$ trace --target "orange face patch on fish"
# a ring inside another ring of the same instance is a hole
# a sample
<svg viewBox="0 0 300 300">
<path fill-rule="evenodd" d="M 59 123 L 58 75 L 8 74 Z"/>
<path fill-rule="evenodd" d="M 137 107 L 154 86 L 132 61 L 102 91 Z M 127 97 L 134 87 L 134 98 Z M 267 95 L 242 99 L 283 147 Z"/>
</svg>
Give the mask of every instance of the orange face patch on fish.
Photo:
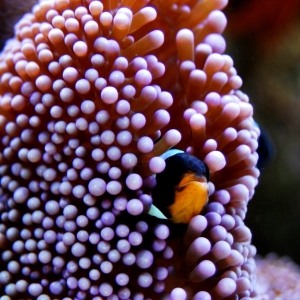
<svg viewBox="0 0 300 300">
<path fill-rule="evenodd" d="M 186 174 L 181 181 L 177 187 L 175 187 L 175 192 L 174 203 L 168 207 L 171 216 L 171 220 L 176 223 L 188 223 L 193 217 L 197 215 L 203 210 L 206 205 L 208 201 L 208 184 L 206 178 L 199 178 L 193 174 Z"/>
</svg>

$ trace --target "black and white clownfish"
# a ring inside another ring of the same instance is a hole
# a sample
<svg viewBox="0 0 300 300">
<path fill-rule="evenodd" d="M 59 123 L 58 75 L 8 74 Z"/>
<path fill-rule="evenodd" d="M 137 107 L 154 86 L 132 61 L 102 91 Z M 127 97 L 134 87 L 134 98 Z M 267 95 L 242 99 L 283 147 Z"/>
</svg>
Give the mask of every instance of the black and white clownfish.
<svg viewBox="0 0 300 300">
<path fill-rule="evenodd" d="M 188 224 L 193 217 L 200 214 L 207 204 L 209 195 L 209 189 L 208 185 L 209 177 L 209 170 L 205 163 L 195 157 L 177 149 L 172 149 L 161 155 L 165 159 L 166 165 L 164 171 L 156 175 L 156 185 L 152 192 L 153 203 L 148 214 L 161 219 L 167 219 L 175 223 L 179 223 Z"/>
</svg>

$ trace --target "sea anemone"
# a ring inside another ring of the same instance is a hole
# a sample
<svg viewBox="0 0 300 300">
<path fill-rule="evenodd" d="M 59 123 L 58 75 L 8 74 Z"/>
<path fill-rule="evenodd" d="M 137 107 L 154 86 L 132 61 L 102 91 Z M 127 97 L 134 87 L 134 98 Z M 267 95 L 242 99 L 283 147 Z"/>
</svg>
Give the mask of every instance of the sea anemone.
<svg viewBox="0 0 300 300">
<path fill-rule="evenodd" d="M 224 53 L 226 45 L 221 35 L 226 25 L 226 18 L 220 10 L 226 6 L 227 0 L 105 0 L 101 1 L 77 0 L 40 1 L 15 27 L 15 38 L 8 41 L 0 58 L 0 128 L 1 132 L 0 155 L 0 247 L 2 251 L 0 265 L 0 289 L 3 299 L 152 299 L 250 299 L 255 296 L 254 283 L 254 264 L 255 247 L 251 245 L 251 233 L 244 223 L 248 200 L 253 196 L 259 173 L 256 167 L 259 130 L 252 118 L 253 110 L 246 95 L 239 90 L 242 82 L 235 69 L 231 58 Z M 155 174 L 164 171 L 165 162 L 161 155 L 174 146 L 204 161 L 210 170 L 209 202 L 203 213 L 193 218 L 187 226 L 177 232 L 172 224 L 147 215 L 152 203 L 151 191 L 155 184 Z"/>
<path fill-rule="evenodd" d="M 290 258 L 286 257 L 279 258 L 278 256 L 273 253 L 271 253 L 264 258 L 256 257 L 257 271 L 257 282 L 256 289 L 262 300 L 284 299 L 295 300 L 299 299 L 300 295 L 300 270 L 299 266 L 294 263 Z"/>
</svg>

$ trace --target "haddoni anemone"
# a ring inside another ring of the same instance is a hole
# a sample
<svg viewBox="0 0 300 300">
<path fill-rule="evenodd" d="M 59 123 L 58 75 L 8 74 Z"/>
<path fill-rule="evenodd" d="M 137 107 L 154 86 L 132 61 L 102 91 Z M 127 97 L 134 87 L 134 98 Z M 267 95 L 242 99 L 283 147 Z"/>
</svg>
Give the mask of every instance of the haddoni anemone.
<svg viewBox="0 0 300 300">
<path fill-rule="evenodd" d="M 221 11 L 227 4 L 227 0 L 105 0 L 101 1 L 79 0 L 41 1 L 15 25 L 15 37 L 7 42 L 0 59 L 0 128 L 1 132 L 0 153 L 0 246 L 2 251 L 0 265 L 0 283 L 1 299 L 154 299 L 253 299 L 256 295 L 254 287 L 255 247 L 251 245 L 251 233 L 244 222 L 248 201 L 252 198 L 259 174 L 256 167 L 259 130 L 253 120 L 253 109 L 247 96 L 239 90 L 242 82 L 235 69 L 231 57 L 224 53 L 226 46 L 222 34 L 227 20 Z M 193 217 L 186 226 L 147 214 L 152 207 L 152 191 L 156 183 L 156 175 L 164 171 L 166 163 L 163 154 L 174 147 L 198 159 L 208 167 L 209 175 L 207 204 L 201 214 Z"/>
</svg>

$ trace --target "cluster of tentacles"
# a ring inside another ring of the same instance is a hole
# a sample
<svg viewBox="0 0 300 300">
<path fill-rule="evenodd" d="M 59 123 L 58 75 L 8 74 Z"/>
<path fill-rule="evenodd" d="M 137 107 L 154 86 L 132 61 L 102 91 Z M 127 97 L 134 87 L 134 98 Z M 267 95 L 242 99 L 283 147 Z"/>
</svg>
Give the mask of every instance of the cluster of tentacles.
<svg viewBox="0 0 300 300">
<path fill-rule="evenodd" d="M 242 83 L 229 56 L 225 54 L 225 41 L 221 35 L 226 25 L 226 18 L 220 10 L 227 4 L 227 0 L 95 0 L 58 0 L 41 2 L 15 26 L 15 38 L 9 41 L 0 57 L 0 241 L 1 254 L 0 267 L 0 287 L 1 299 L 154 299 L 250 299 L 255 296 L 254 254 L 256 249 L 251 245 L 251 233 L 244 223 L 248 200 L 253 196 L 259 173 L 256 167 L 258 130 L 252 118 L 253 111 L 247 96 L 238 90 Z M 147 213 L 152 203 L 151 190 L 155 184 L 155 174 L 163 171 L 166 162 L 159 156 L 174 146 L 203 160 L 210 169 L 210 193 L 209 202 L 203 214 L 195 217 L 184 231 L 174 232 L 172 224 L 148 217 Z"/>
</svg>

